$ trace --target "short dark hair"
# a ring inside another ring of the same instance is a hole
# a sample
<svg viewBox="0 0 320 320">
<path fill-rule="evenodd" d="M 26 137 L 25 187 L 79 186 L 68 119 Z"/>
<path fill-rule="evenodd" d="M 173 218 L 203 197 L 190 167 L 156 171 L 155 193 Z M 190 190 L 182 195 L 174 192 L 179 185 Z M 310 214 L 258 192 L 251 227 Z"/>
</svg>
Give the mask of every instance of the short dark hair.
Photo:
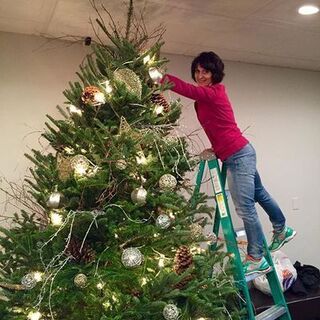
<svg viewBox="0 0 320 320">
<path fill-rule="evenodd" d="M 194 81 L 195 81 L 195 72 L 198 65 L 199 65 L 203 68 L 211 72 L 213 76 L 212 82 L 215 83 L 213 84 L 220 83 L 223 79 L 225 74 L 224 73 L 224 64 L 220 57 L 215 53 L 211 51 L 209 52 L 203 52 L 198 55 L 193 61 L 191 65 L 191 74 Z"/>
</svg>

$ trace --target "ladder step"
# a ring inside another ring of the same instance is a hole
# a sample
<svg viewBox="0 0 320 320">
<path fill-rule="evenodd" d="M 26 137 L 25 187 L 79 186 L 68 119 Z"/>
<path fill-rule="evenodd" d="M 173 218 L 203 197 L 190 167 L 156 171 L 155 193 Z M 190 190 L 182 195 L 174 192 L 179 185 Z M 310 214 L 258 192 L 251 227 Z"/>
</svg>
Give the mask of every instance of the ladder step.
<svg viewBox="0 0 320 320">
<path fill-rule="evenodd" d="M 259 273 L 255 273 L 250 275 L 246 275 L 245 278 L 246 278 L 246 282 L 248 282 L 252 281 L 257 278 L 261 276 L 265 275 L 273 271 L 273 270 L 272 266 L 271 269 L 267 272 Z"/>
<path fill-rule="evenodd" d="M 285 314 L 286 314 L 287 311 L 285 307 L 280 305 L 277 305 L 273 306 L 256 316 L 255 320 L 273 320 L 277 319 L 281 316 Z"/>
<path fill-rule="evenodd" d="M 237 237 L 244 237 L 246 236 L 246 232 L 244 228 L 237 228 L 236 230 L 235 228 L 235 233 Z"/>
</svg>

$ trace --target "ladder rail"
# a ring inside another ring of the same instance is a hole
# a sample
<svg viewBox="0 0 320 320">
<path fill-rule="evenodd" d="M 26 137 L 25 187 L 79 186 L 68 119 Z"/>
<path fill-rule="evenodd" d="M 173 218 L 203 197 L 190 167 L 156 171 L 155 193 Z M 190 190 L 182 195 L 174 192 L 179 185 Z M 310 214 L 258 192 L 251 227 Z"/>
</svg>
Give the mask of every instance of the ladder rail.
<svg viewBox="0 0 320 320">
<path fill-rule="evenodd" d="M 208 166 L 209 170 L 214 193 L 216 201 L 216 215 L 220 218 L 215 222 L 221 224 L 224 237 L 227 241 L 226 242 L 227 251 L 232 254 L 235 267 L 235 271 L 234 278 L 237 285 L 243 294 L 246 302 L 247 315 L 250 319 L 254 319 L 254 309 L 252 305 L 251 300 L 249 289 L 245 280 L 245 277 L 242 265 L 241 258 L 238 248 L 237 241 L 235 237 L 235 233 L 232 221 L 230 217 L 230 211 L 225 191 L 226 175 L 223 176 L 220 171 L 220 167 L 219 163 L 217 159 L 213 159 L 208 161 Z M 213 229 L 217 231 L 218 227 L 214 225 Z"/>
</svg>

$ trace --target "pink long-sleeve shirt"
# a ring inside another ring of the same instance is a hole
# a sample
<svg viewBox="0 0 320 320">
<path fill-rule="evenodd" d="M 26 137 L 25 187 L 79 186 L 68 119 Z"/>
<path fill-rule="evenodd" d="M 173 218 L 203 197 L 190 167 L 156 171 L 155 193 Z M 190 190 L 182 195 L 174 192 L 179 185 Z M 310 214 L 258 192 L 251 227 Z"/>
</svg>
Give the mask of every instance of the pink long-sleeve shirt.
<svg viewBox="0 0 320 320">
<path fill-rule="evenodd" d="M 171 90 L 185 97 L 195 100 L 195 108 L 197 115 L 199 121 L 210 141 L 214 152 L 218 158 L 223 161 L 244 147 L 249 142 L 242 134 L 236 123 L 232 107 L 226 92 L 225 86 L 221 83 L 208 86 L 198 86 L 187 83 L 178 78 L 168 74 L 163 77 L 162 82 L 168 81 L 174 85 Z"/>
</svg>

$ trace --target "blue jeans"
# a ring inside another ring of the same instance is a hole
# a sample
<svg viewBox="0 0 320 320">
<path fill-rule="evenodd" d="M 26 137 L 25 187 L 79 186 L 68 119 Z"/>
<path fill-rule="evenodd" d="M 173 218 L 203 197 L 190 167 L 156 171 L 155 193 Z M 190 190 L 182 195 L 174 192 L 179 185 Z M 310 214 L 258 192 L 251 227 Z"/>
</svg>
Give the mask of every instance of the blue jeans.
<svg viewBox="0 0 320 320">
<path fill-rule="evenodd" d="M 281 231 L 285 225 L 285 218 L 281 210 L 278 205 L 269 194 L 263 186 L 258 172 L 256 168 L 256 151 L 249 142 L 247 145 L 224 161 L 227 171 L 227 180 L 232 199 L 237 213 L 243 221 L 245 230 L 247 235 L 248 244 L 247 251 L 248 255 L 256 259 L 260 259 L 263 255 L 263 231 L 255 206 L 255 202 L 258 202 L 263 209 L 267 213 L 272 224 L 275 232 Z"/>
</svg>

